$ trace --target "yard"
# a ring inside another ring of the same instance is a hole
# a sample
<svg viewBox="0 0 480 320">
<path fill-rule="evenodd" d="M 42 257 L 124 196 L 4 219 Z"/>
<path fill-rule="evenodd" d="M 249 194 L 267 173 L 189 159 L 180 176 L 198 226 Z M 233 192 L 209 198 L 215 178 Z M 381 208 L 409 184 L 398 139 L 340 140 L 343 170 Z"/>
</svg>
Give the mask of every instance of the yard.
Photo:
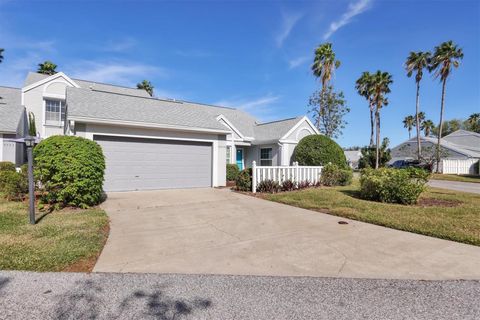
<svg viewBox="0 0 480 320">
<path fill-rule="evenodd" d="M 433 174 L 431 178 L 431 179 L 438 180 L 456 181 L 461 182 L 480 183 L 480 175 L 463 175 L 443 174 Z"/>
<path fill-rule="evenodd" d="M 323 188 L 315 188 L 298 191 L 265 195 L 266 199 L 347 218 L 392 228 L 421 234 L 480 246 L 480 195 L 449 191 L 441 189 L 429 188 L 422 195 L 418 204 L 411 206 L 373 202 L 360 199 L 358 195 L 359 183 L 357 179 L 352 185 L 344 187 Z"/>
<path fill-rule="evenodd" d="M 7 201 L 0 198 L 0 270 L 63 271 L 91 271 L 98 255 L 101 251 L 108 235 L 108 219 L 106 214 L 103 210 L 95 209 L 82 210 L 78 209 L 67 209 L 53 212 L 44 216 L 37 215 L 38 222 L 35 226 L 28 224 L 27 207 L 24 203 Z"/>
</svg>

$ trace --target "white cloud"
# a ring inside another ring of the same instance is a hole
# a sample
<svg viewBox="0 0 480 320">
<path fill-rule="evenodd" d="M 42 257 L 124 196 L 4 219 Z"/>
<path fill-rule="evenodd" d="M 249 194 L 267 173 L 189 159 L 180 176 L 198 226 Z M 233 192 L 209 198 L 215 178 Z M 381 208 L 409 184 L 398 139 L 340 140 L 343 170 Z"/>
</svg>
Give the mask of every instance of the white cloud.
<svg viewBox="0 0 480 320">
<path fill-rule="evenodd" d="M 340 19 L 335 21 L 331 23 L 327 32 L 326 32 L 323 37 L 325 41 L 331 36 L 339 29 L 344 26 L 350 23 L 353 18 L 358 15 L 369 9 L 372 0 L 358 0 L 357 2 L 353 2 L 349 4 L 347 11 L 340 17 Z"/>
<path fill-rule="evenodd" d="M 152 77 L 167 77 L 167 72 L 162 68 L 150 65 L 138 63 L 132 63 L 124 61 L 107 62 L 89 61 L 82 61 L 75 64 L 66 71 L 66 73 L 74 78 L 84 79 L 93 81 L 123 85 L 128 86 L 133 86 L 140 81 Z"/>
<path fill-rule="evenodd" d="M 280 99 L 280 96 L 272 95 L 273 94 L 268 94 L 263 96 L 251 99 L 240 98 L 236 98 L 231 100 L 222 100 L 213 104 L 215 105 L 224 106 L 237 108 L 247 112 L 253 115 L 259 119 L 263 121 L 267 121 L 272 120 L 276 118 L 275 110 L 272 105 Z"/>
<path fill-rule="evenodd" d="M 102 51 L 111 52 L 124 52 L 136 46 L 137 42 L 135 39 L 128 37 L 123 39 L 117 40 L 108 40 L 105 45 L 101 48 Z"/>
<path fill-rule="evenodd" d="M 299 57 L 292 59 L 288 61 L 289 67 L 289 69 L 293 69 L 298 67 L 303 64 L 308 60 L 308 57 L 306 56 L 303 56 Z"/>
<path fill-rule="evenodd" d="M 286 14 L 283 14 L 282 27 L 275 40 L 278 47 L 281 47 L 290 34 L 292 30 L 297 23 L 302 17 L 302 14 L 297 14 L 290 13 Z"/>
</svg>

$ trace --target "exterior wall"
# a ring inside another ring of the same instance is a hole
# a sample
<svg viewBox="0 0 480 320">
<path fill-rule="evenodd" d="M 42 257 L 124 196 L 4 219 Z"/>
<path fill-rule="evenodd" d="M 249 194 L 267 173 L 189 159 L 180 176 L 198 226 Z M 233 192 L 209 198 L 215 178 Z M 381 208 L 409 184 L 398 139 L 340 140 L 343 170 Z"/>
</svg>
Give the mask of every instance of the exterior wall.
<svg viewBox="0 0 480 320">
<path fill-rule="evenodd" d="M 282 154 L 283 156 L 281 160 L 281 165 L 286 165 L 284 166 L 292 165 L 293 163 L 293 158 L 294 150 L 297 144 L 298 143 L 283 143 L 282 146 L 283 151 Z"/>
<path fill-rule="evenodd" d="M 316 134 L 312 127 L 307 123 L 309 122 L 304 121 L 301 125 L 292 132 L 285 140 L 294 141 L 298 142 L 299 141 L 304 137 L 312 134 Z"/>
<path fill-rule="evenodd" d="M 3 161 L 8 161 L 16 164 L 17 165 L 21 165 L 17 163 L 16 154 L 16 145 L 18 144 L 12 141 L 7 141 L 7 139 L 15 139 L 17 135 L 13 134 L 0 134 L 0 160 Z"/>
<path fill-rule="evenodd" d="M 280 149 L 278 144 L 267 144 L 263 145 L 256 145 L 248 147 L 242 147 L 244 148 L 245 166 L 247 168 L 251 168 L 252 166 L 253 161 L 257 161 L 256 162 L 259 167 L 260 163 L 260 149 L 265 148 L 272 148 L 272 166 L 276 166 L 280 165 Z"/>
<path fill-rule="evenodd" d="M 391 150 L 391 154 L 392 158 L 391 162 L 402 159 L 415 159 L 417 156 L 417 142 L 406 142 L 397 146 Z M 421 141 L 422 150 L 422 154 L 426 157 L 431 157 L 434 155 L 436 146 L 435 144 L 429 141 Z M 469 157 L 462 154 L 446 148 L 441 148 L 444 159 L 465 159 Z"/>
<path fill-rule="evenodd" d="M 64 133 L 63 126 L 45 125 L 44 116 L 45 112 L 44 101 L 45 98 L 58 99 L 65 100 L 66 88 L 67 86 L 71 86 L 66 80 L 61 77 L 51 81 L 22 93 L 23 97 L 23 103 L 26 109 L 27 115 L 30 111 L 34 113 L 36 121 L 36 128 L 42 138 L 46 138 L 52 135 L 60 135 Z"/>
<path fill-rule="evenodd" d="M 212 160 L 213 166 L 213 186 L 226 186 L 226 136 L 213 134 L 175 131 L 162 130 L 154 129 L 131 127 L 96 124 L 92 124 L 76 123 L 74 130 L 75 135 L 87 138 L 93 140 L 94 135 L 123 136 L 145 138 L 152 138 L 178 140 L 193 141 L 203 141 L 212 142 L 213 146 L 213 156 Z"/>
</svg>

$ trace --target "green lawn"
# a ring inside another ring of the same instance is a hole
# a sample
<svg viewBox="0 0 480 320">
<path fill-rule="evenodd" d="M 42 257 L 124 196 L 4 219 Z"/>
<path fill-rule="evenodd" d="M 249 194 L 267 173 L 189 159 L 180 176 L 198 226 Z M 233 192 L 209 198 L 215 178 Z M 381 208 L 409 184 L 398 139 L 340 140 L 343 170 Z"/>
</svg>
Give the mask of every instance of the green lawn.
<svg viewBox="0 0 480 320">
<path fill-rule="evenodd" d="M 50 213 L 42 218 L 36 225 L 28 224 L 27 207 L 24 203 L 6 201 L 0 198 L 0 270 L 59 271 L 63 270 L 78 271 L 90 271 L 98 255 L 101 251 L 108 235 L 108 219 L 106 213 L 99 209 L 79 210 L 67 209 Z"/>
<path fill-rule="evenodd" d="M 291 192 L 275 194 L 265 196 L 266 199 L 304 208 L 332 214 L 343 217 L 397 229 L 480 246 L 480 195 L 450 191 L 441 189 L 430 188 L 422 194 L 419 205 L 409 206 L 379 203 L 360 199 L 358 195 L 359 182 L 355 181 L 351 186 L 330 188 L 314 188 Z"/>
<path fill-rule="evenodd" d="M 463 182 L 480 183 L 480 175 L 462 175 L 442 174 L 433 174 L 431 178 L 431 179 L 440 180 L 456 181 Z"/>
</svg>

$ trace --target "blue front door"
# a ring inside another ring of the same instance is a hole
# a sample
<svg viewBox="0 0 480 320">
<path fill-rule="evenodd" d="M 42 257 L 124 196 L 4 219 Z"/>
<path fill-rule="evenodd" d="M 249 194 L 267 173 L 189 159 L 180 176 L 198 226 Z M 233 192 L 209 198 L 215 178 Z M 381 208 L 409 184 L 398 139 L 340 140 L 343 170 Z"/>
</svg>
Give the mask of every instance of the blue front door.
<svg viewBox="0 0 480 320">
<path fill-rule="evenodd" d="M 236 152 L 236 163 L 239 169 L 242 170 L 243 170 L 243 149 L 237 149 Z"/>
</svg>

